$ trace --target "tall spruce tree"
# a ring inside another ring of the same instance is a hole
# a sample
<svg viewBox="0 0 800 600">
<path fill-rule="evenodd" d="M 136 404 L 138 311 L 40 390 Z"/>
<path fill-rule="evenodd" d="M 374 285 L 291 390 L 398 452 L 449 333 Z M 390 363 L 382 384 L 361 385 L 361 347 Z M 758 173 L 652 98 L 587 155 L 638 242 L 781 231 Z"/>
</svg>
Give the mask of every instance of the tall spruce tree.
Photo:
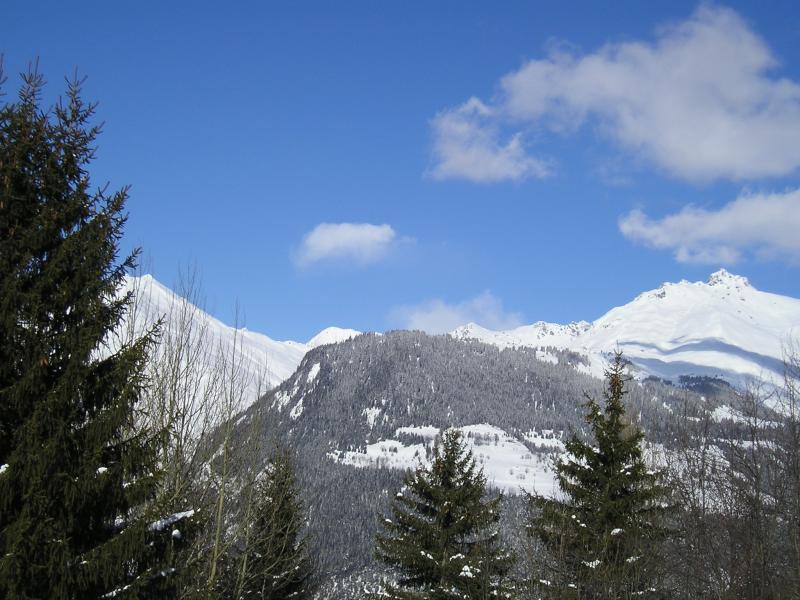
<svg viewBox="0 0 800 600">
<path fill-rule="evenodd" d="M 40 107 L 43 79 L 35 70 L 25 74 L 17 100 L 0 107 L 0 472 L 0 598 L 85 599 L 115 593 L 117 597 L 153 597 L 169 593 L 166 558 L 180 534 L 176 524 L 185 514 L 155 522 L 146 509 L 159 484 L 154 436 L 137 428 L 134 408 L 144 383 L 141 374 L 152 339 L 149 335 L 116 349 L 108 344 L 109 336 L 122 319 L 130 298 L 118 295 L 126 270 L 134 265 L 134 256 L 118 260 L 118 245 L 124 223 L 125 189 L 109 195 L 92 189 L 87 168 L 92 159 L 98 127 L 90 125 L 94 107 L 81 101 L 79 80 L 69 82 L 65 100 L 47 110 Z"/>
<path fill-rule="evenodd" d="M 497 531 L 502 497 L 486 500 L 486 479 L 463 442 L 460 431 L 452 429 L 445 432 L 435 447 L 430 467 L 421 466 L 405 475 L 403 488 L 393 500 L 391 507 L 392 518 L 385 518 L 381 525 L 383 530 L 377 537 L 377 556 L 383 562 L 393 567 L 398 576 L 396 584 L 385 583 L 375 597 L 401 600 L 422 599 L 439 600 L 501 598 L 510 596 L 510 588 L 504 579 L 513 562 L 512 556 L 501 547 Z"/>
<path fill-rule="evenodd" d="M 292 457 L 286 449 L 277 449 L 263 478 L 255 483 L 253 502 L 252 521 L 246 525 L 249 529 L 245 537 L 247 543 L 236 560 L 234 592 L 235 600 L 302 600 L 311 598 L 312 593 L 311 578 L 313 571 L 308 549 L 307 539 L 304 535 L 305 518 L 296 483 Z"/>
<path fill-rule="evenodd" d="M 594 399 L 588 398 L 586 420 L 591 430 L 594 444 L 583 441 L 575 435 L 566 443 L 567 456 L 555 465 L 559 485 L 564 497 L 563 501 L 531 495 L 531 520 L 528 532 L 543 544 L 545 551 L 540 570 L 531 581 L 540 595 L 558 598 L 594 598 L 611 599 L 667 596 L 658 584 L 660 570 L 659 547 L 667 531 L 662 525 L 668 491 L 662 483 L 662 473 L 649 470 L 643 459 L 642 448 L 644 433 L 627 419 L 623 402 L 626 379 L 624 357 L 618 352 L 606 373 L 607 382 L 603 411 Z"/>
</svg>

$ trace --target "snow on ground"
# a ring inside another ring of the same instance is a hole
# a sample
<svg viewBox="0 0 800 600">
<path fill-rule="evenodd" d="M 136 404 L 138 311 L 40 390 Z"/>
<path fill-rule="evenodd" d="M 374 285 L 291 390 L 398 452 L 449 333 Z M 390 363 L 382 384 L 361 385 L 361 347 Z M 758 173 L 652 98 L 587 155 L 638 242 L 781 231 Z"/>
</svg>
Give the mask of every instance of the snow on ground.
<svg viewBox="0 0 800 600">
<path fill-rule="evenodd" d="M 551 465 L 550 453 L 532 453 L 525 444 L 508 434 L 502 429 L 487 424 L 466 426 L 461 428 L 476 459 L 483 468 L 489 485 L 503 490 L 509 493 L 518 493 L 522 489 L 531 492 L 535 491 L 543 495 L 552 496 L 557 487 Z"/>
<path fill-rule="evenodd" d="M 499 428 L 488 424 L 460 426 L 468 447 L 486 477 L 489 486 L 512 495 L 525 491 L 537 493 L 547 497 L 561 496 L 553 466 L 554 462 L 566 457 L 561 431 L 547 430 L 526 432 L 521 440 Z M 383 440 L 367 445 L 363 450 L 329 452 L 328 457 L 337 462 L 359 468 L 376 467 L 403 470 L 429 465 L 429 457 L 440 429 L 430 426 L 399 427 L 395 432 L 397 439 Z M 643 459 L 652 473 L 669 467 L 680 472 L 688 468 L 687 460 L 697 463 L 701 458 L 691 451 L 681 454 L 670 452 L 661 444 L 647 442 L 643 448 Z M 707 447 L 705 461 L 715 461 L 722 469 L 728 466 L 721 446 L 727 443 L 721 440 Z"/>
<path fill-rule="evenodd" d="M 368 425 L 372 429 L 375 425 L 377 419 L 381 413 L 381 409 L 376 407 L 367 408 L 362 411 L 362 414 L 365 415 Z"/>
<path fill-rule="evenodd" d="M 315 363 L 309 370 L 307 377 L 307 383 L 310 384 L 314 381 L 319 373 L 320 369 L 320 363 Z"/>
<path fill-rule="evenodd" d="M 276 409 L 280 412 L 287 405 L 291 398 L 291 396 L 287 391 L 279 390 L 275 395 L 273 401 L 272 407 Z"/>
<path fill-rule="evenodd" d="M 763 415 L 753 416 L 748 416 L 741 411 L 727 405 L 720 405 L 711 412 L 711 419 L 716 422 L 730 421 L 741 424 L 756 424 L 760 427 L 780 427 L 780 422 L 765 419 Z M 783 408 L 780 404 L 772 405 L 779 410 Z"/>
<path fill-rule="evenodd" d="M 330 458 L 340 463 L 360 468 L 369 467 L 374 467 L 402 469 L 415 468 L 421 463 L 426 463 L 426 444 L 412 444 L 406 445 L 396 440 L 384 440 L 376 443 L 367 445 L 366 450 L 362 452 L 357 451 L 333 452 L 327 454 Z"/>
<path fill-rule="evenodd" d="M 713 410 L 711 414 L 712 421 L 720 422 L 728 420 L 739 423 L 743 423 L 747 421 L 739 412 L 734 410 L 732 407 L 725 405 L 720 405 Z"/>
<path fill-rule="evenodd" d="M 295 420 L 301 416 L 304 409 L 303 403 L 304 397 L 301 397 L 289 413 L 290 419 Z"/>
<path fill-rule="evenodd" d="M 553 496 L 558 488 L 552 468 L 552 458 L 564 448 L 559 440 L 541 437 L 533 432 L 526 439 L 542 443 L 543 452 L 531 452 L 524 443 L 499 428 L 486 424 L 479 424 L 460 427 L 467 445 L 479 466 L 483 469 L 489 485 L 510 494 L 516 494 L 523 490 Z M 441 430 L 431 426 L 399 427 L 395 432 L 395 437 L 404 437 L 409 443 L 395 439 L 381 441 L 367 445 L 363 451 L 343 451 L 329 453 L 329 457 L 338 462 L 360 468 L 369 467 L 412 469 L 422 464 L 429 464 L 427 456 Z M 409 438 L 423 441 L 413 444 Z"/>
<path fill-rule="evenodd" d="M 536 448 L 545 449 L 549 449 L 560 452 L 563 452 L 565 448 L 562 439 L 563 435 L 563 431 L 544 430 L 539 432 L 535 431 L 530 431 L 524 434 L 524 439 L 535 446 Z"/>
<path fill-rule="evenodd" d="M 440 430 L 438 428 L 430 426 L 410 426 L 406 427 L 401 427 L 396 430 L 395 435 L 401 435 L 416 436 L 428 440 L 434 440 L 438 435 Z"/>
<path fill-rule="evenodd" d="M 536 352 L 536 359 L 543 362 L 547 362 L 554 365 L 559 363 L 558 357 L 552 353 L 541 349 L 537 349 Z"/>
</svg>

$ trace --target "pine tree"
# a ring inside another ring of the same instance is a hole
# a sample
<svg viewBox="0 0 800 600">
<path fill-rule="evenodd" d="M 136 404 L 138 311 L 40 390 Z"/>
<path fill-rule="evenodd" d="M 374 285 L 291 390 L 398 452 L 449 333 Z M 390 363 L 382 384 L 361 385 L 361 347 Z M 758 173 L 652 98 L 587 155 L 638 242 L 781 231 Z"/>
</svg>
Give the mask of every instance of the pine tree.
<svg viewBox="0 0 800 600">
<path fill-rule="evenodd" d="M 622 354 L 618 352 L 606 373 L 607 383 L 604 411 L 594 399 L 588 398 L 586 420 L 591 429 L 595 445 L 582 441 L 575 434 L 566 444 L 567 457 L 555 464 L 559 486 L 564 496 L 564 501 L 535 496 L 530 497 L 532 515 L 529 531 L 542 545 L 550 558 L 533 582 L 541 594 L 559 598 L 596 598 L 611 599 L 666 595 L 657 588 L 659 568 L 658 548 L 667 533 L 662 524 L 666 506 L 667 490 L 662 483 L 662 474 L 648 469 L 642 455 L 643 432 L 627 419 L 623 402 L 627 378 Z"/>
<path fill-rule="evenodd" d="M 176 523 L 187 515 L 176 515 L 156 523 L 146 510 L 158 487 L 155 436 L 138 428 L 134 409 L 144 382 L 141 374 L 153 336 L 147 336 L 114 350 L 107 342 L 122 318 L 130 299 L 118 295 L 126 270 L 134 265 L 134 256 L 118 260 L 118 246 L 124 223 L 125 189 L 109 195 L 102 190 L 91 191 L 88 170 L 99 129 L 89 124 L 95 107 L 81 101 L 79 80 L 69 82 L 66 99 L 47 111 L 39 107 L 43 78 L 34 70 L 25 75 L 17 101 L 0 107 L 0 466 L 0 597 L 7 599 L 30 598 L 64 599 L 95 598 L 114 591 L 117 597 L 157 597 L 159 590 L 168 595 L 166 558 L 181 535 Z"/>
<path fill-rule="evenodd" d="M 304 538 L 305 518 L 296 483 L 292 458 L 286 449 L 277 449 L 274 454 L 264 478 L 255 483 L 253 518 L 246 536 L 247 543 L 237 560 L 235 577 L 236 581 L 234 597 L 238 600 L 280 600 L 293 599 L 300 600 L 311 598 L 312 592 L 311 582 L 312 566 L 306 536 Z"/>
<path fill-rule="evenodd" d="M 385 518 L 377 540 L 377 555 L 380 560 L 394 568 L 399 577 L 396 585 L 386 583 L 374 597 L 393 599 L 475 599 L 508 597 L 509 589 L 504 579 L 513 562 L 512 556 L 501 548 L 497 531 L 502 497 L 486 500 L 486 479 L 466 447 L 458 430 L 452 429 L 445 432 L 435 447 L 430 467 L 420 466 L 406 475 L 403 488 L 394 498 L 391 508 L 392 518 Z"/>
</svg>

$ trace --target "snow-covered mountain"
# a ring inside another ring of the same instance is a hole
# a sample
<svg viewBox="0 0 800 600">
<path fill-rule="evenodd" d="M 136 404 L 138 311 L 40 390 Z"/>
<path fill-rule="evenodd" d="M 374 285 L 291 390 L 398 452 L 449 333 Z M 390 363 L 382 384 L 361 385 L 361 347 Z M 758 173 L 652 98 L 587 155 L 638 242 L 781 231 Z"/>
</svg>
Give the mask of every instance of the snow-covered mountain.
<svg viewBox="0 0 800 600">
<path fill-rule="evenodd" d="M 258 395 L 277 385 L 292 375 L 308 351 L 319 346 L 344 341 L 359 335 L 358 331 L 333 327 L 326 328 L 307 342 L 277 341 L 263 334 L 246 329 L 232 327 L 213 317 L 160 283 L 149 274 L 138 277 L 127 277 L 122 292 L 133 292 L 135 300 L 131 313 L 133 321 L 125 324 L 139 334 L 149 328 L 159 319 L 163 319 L 163 330 L 171 330 L 175 337 L 187 335 L 186 329 L 190 324 L 194 336 L 202 334 L 207 338 L 207 346 L 220 356 L 235 357 L 240 366 L 238 370 L 243 387 L 243 397 L 247 405 L 257 399 Z"/>
<path fill-rule="evenodd" d="M 683 375 L 717 376 L 739 385 L 751 378 L 778 382 L 782 374 L 782 363 L 786 346 L 800 336 L 800 300 L 757 290 L 743 277 L 732 274 L 723 269 L 712 274 L 707 282 L 665 283 L 657 289 L 642 294 L 629 303 L 611 310 L 591 324 L 584 321 L 563 325 L 540 322 L 506 331 L 492 331 L 471 323 L 455 330 L 450 335 L 460 339 L 474 339 L 500 347 L 554 347 L 586 354 L 590 359 L 589 371 L 600 376 L 608 354 L 618 347 L 644 374 L 674 380 Z"/>
<path fill-rule="evenodd" d="M 551 347 L 579 352 L 589 358 L 588 366 L 579 367 L 601 378 L 608 354 L 619 347 L 641 373 L 675 381 L 682 375 L 717 376 L 740 385 L 750 378 L 780 381 L 785 345 L 800 338 L 800 300 L 757 290 L 743 277 L 719 270 L 705 282 L 665 283 L 658 289 L 643 293 L 629 303 L 611 310 L 592 323 L 581 321 L 565 325 L 540 322 L 505 331 L 491 331 L 471 322 L 449 334 L 457 339 L 475 339 L 501 348 L 527 347 L 540 349 L 536 357 L 546 360 L 556 360 L 545 349 Z M 261 333 L 229 326 L 188 302 L 149 275 L 127 278 L 124 291 L 133 291 L 137 299 L 133 316 L 134 328 L 141 332 L 163 317 L 165 328 L 179 329 L 182 322 L 193 319 L 197 328 L 205 331 L 216 352 L 230 356 L 236 351 L 246 385 L 247 405 L 261 393 L 291 377 L 307 352 L 319 346 L 345 341 L 359 335 L 358 331 L 333 327 L 325 329 L 306 342 L 275 340 Z"/>
</svg>

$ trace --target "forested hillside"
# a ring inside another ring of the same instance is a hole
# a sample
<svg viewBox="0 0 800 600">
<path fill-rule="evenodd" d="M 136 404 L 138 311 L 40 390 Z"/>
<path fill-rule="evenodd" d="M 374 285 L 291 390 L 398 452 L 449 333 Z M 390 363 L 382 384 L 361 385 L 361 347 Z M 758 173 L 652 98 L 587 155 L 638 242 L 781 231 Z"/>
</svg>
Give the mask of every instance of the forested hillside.
<svg viewBox="0 0 800 600">
<path fill-rule="evenodd" d="M 604 383 L 573 368 L 583 360 L 576 354 L 551 349 L 545 354 L 528 349 L 502 349 L 481 343 L 460 341 L 447 336 L 430 336 L 417 332 L 397 331 L 383 335 L 367 334 L 345 342 L 311 350 L 293 376 L 236 418 L 231 445 L 244 465 L 254 461 L 257 470 L 265 465 L 266 455 L 246 456 L 249 446 L 243 442 L 254 434 L 260 438 L 259 448 L 268 448 L 277 440 L 293 448 L 298 458 L 298 471 L 310 512 L 309 534 L 320 561 L 321 577 L 339 580 L 356 575 L 368 578 L 376 566 L 372 549 L 378 518 L 376 510 L 399 483 L 404 467 L 413 467 L 416 461 L 395 464 L 395 469 L 380 467 L 392 462 L 390 449 L 384 460 L 368 460 L 359 467 L 340 463 L 345 452 L 365 454 L 372 445 L 398 437 L 398 429 L 415 427 L 405 439 L 422 441 L 422 426 L 442 430 L 452 427 L 487 424 L 506 432 L 509 439 L 525 446 L 539 465 L 548 465 L 556 453 L 547 440 L 558 443 L 572 431 L 585 432 L 584 411 L 585 394 L 600 395 Z M 632 384 L 627 400 L 628 410 L 647 432 L 649 442 L 669 444 L 675 435 L 673 414 L 696 410 L 699 403 L 714 407 L 720 398 L 704 399 L 691 391 L 653 381 Z M 507 520 L 515 520 L 522 505 L 513 486 L 509 488 Z M 497 442 L 492 438 L 477 442 L 492 448 Z M 539 438 L 525 435 L 536 431 Z"/>
</svg>

